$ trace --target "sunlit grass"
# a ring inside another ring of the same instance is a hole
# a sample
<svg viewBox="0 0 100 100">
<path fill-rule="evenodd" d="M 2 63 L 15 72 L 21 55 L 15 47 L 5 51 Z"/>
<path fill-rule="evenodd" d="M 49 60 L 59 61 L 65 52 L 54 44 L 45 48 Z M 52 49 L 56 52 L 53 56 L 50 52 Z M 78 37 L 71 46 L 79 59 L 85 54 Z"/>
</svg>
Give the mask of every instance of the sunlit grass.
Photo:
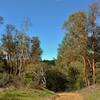
<svg viewBox="0 0 100 100">
<path fill-rule="evenodd" d="M 100 84 L 92 86 L 91 86 L 80 91 L 78 92 L 81 93 L 83 95 L 84 99 L 85 100 L 100 100 Z"/>
<path fill-rule="evenodd" d="M 45 89 L 46 90 L 42 90 L 30 89 L 5 89 L 7 90 L 2 90 L 4 91 L 0 92 L 0 100 L 44 100 L 45 98 L 49 98 L 54 95 L 54 93 Z"/>
</svg>

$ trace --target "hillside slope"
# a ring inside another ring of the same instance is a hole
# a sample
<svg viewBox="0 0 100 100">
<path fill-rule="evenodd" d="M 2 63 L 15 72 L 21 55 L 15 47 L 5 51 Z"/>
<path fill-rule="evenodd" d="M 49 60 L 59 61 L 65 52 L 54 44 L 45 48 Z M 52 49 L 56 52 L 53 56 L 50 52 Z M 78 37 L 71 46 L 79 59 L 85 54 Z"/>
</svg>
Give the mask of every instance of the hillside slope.
<svg viewBox="0 0 100 100">
<path fill-rule="evenodd" d="M 47 100 L 51 99 L 51 98 L 54 94 L 54 93 L 48 90 L 44 89 L 45 90 L 30 89 L 0 89 L 0 100 Z"/>
<path fill-rule="evenodd" d="M 55 94 L 54 92 L 49 91 L 45 89 L 44 90 L 28 89 L 22 89 L 24 88 L 20 89 L 0 89 L 0 100 L 100 100 L 100 84 L 96 85 L 94 85 L 83 89 L 75 92 L 70 93 L 69 91 L 69 93 L 65 92 L 63 93 L 59 93 Z"/>
<path fill-rule="evenodd" d="M 90 86 L 86 88 L 79 91 L 79 92 L 84 98 L 84 100 L 100 100 L 100 84 L 95 84 L 97 85 Z"/>
<path fill-rule="evenodd" d="M 53 100 L 100 100 L 100 84 L 96 85 L 94 85 L 83 89 L 72 93 L 59 93 L 55 96 L 54 96 Z"/>
</svg>

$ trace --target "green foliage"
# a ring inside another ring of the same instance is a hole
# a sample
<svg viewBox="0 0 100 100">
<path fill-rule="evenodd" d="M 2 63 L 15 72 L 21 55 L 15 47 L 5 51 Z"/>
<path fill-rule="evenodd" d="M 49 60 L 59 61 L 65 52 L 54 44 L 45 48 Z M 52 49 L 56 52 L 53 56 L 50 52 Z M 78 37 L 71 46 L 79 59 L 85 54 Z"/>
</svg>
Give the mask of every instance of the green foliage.
<svg viewBox="0 0 100 100">
<path fill-rule="evenodd" d="M 5 65 L 4 61 L 1 61 L 0 59 L 0 71 L 3 71 L 3 69 Z"/>
<path fill-rule="evenodd" d="M 95 33 L 96 41 L 95 46 L 95 50 L 96 62 L 99 62 L 100 60 L 100 27 L 96 27 Z"/>
<path fill-rule="evenodd" d="M 67 68 L 66 73 L 64 69 L 63 68 L 64 71 L 62 71 L 59 67 L 58 69 L 59 66 L 52 68 L 46 71 L 46 77 L 45 75 L 46 79 L 46 87 L 51 90 L 54 91 L 71 91 L 79 89 L 83 87 L 84 85 L 82 79 L 82 75 L 81 71 L 83 71 L 79 68 L 82 68 L 75 65 L 77 65 L 81 66 L 81 64 L 77 62 L 76 64 L 75 62 L 69 66 L 68 65 L 68 70 Z"/>
<path fill-rule="evenodd" d="M 78 44 L 78 42 L 72 35 L 68 34 L 66 34 L 59 48 L 58 49 L 58 59 L 57 57 L 56 65 L 60 72 L 61 72 L 66 75 L 67 79 L 66 85 L 67 89 L 65 90 L 71 91 L 69 90 L 74 90 L 82 88 L 84 85 L 82 79 L 82 69 L 83 65 L 82 60 L 83 50 L 82 45 L 81 47 L 79 42 Z"/>
<path fill-rule="evenodd" d="M 68 30 L 72 36 L 73 35 L 75 38 L 79 38 L 81 35 L 79 34 L 84 34 L 85 33 L 86 21 L 86 14 L 84 12 L 80 11 L 81 12 L 77 12 L 75 13 L 68 17 L 70 18 L 68 20 L 64 22 L 64 28 Z M 79 35 L 80 35 L 80 36 L 79 37 Z M 83 36 L 83 38 L 84 38 L 84 37 Z"/>
<path fill-rule="evenodd" d="M 74 13 L 70 16 L 69 16 L 68 20 L 65 20 L 64 25 L 65 26 L 63 26 L 67 33 L 64 37 L 63 40 L 58 49 L 58 55 L 57 59 L 56 66 L 61 69 L 61 71 L 66 69 L 66 73 L 69 75 L 71 75 L 69 79 L 71 81 L 71 77 L 73 80 L 73 75 L 67 71 L 71 70 L 72 72 L 76 69 L 70 69 L 71 68 L 70 65 L 72 62 L 78 62 L 82 63 L 82 66 L 79 66 L 84 68 L 80 70 L 79 71 L 80 75 L 81 73 L 81 78 L 83 78 L 84 81 L 84 85 L 82 79 L 80 79 L 77 81 L 81 80 L 78 83 L 82 82 L 82 86 L 79 86 L 79 88 L 83 86 L 86 84 L 86 85 L 93 84 L 95 81 L 95 63 L 97 62 L 97 58 L 99 60 L 99 43 L 100 45 L 99 40 L 99 26 L 96 30 L 95 20 L 96 21 L 98 13 L 99 8 L 98 4 L 94 3 L 90 6 L 90 11 L 89 16 L 87 16 L 87 14 L 81 11 Z M 74 79 L 73 81 L 74 82 L 70 82 L 76 84 L 77 82 Z M 89 36 L 89 32 L 92 33 L 90 37 Z M 95 37 L 96 34 L 96 39 Z M 77 67 L 75 68 L 78 69 Z M 65 73 L 64 70 L 63 72 Z M 77 77 L 77 72 L 76 75 Z M 88 17 L 88 19 L 86 18 Z M 82 76 L 83 73 L 83 77 Z"/>
<path fill-rule="evenodd" d="M 32 63 L 37 63 L 41 61 L 42 48 L 41 50 L 40 45 L 40 41 L 38 37 L 32 37 L 31 44 L 32 44 L 31 51 L 31 57 Z"/>
<path fill-rule="evenodd" d="M 100 83 L 100 62 L 97 62 L 96 65 L 96 77 L 95 75 L 96 79 L 96 83 Z"/>
<path fill-rule="evenodd" d="M 20 81 L 24 87 L 31 88 L 33 88 L 33 82 L 32 77 L 32 73 L 29 73 L 25 72 L 22 76 L 21 74 Z"/>
<path fill-rule="evenodd" d="M 70 67 L 68 73 L 68 77 L 67 75 L 68 79 L 68 83 L 69 87 L 68 86 L 69 90 L 75 90 L 79 88 L 80 88 L 80 83 L 83 82 L 79 80 L 79 76 L 80 74 L 79 70 L 75 67 Z M 67 83 L 66 84 L 67 86 Z M 77 83 L 78 83 L 78 84 L 77 85 Z"/>
<path fill-rule="evenodd" d="M 47 70 L 46 73 L 46 77 L 45 75 L 46 79 L 46 84 L 47 82 L 46 86 L 49 90 L 56 91 L 56 92 L 59 91 L 65 91 L 66 89 L 66 85 L 67 79 L 66 75 L 62 73 L 56 69 L 50 69 L 52 70 Z"/>
<path fill-rule="evenodd" d="M 47 65 L 43 63 L 38 63 L 40 64 L 35 64 L 32 71 L 32 75 L 33 85 L 35 88 L 41 88 L 46 87 L 46 84 L 45 73 L 47 69 Z"/>
<path fill-rule="evenodd" d="M 9 74 L 5 73 L 0 73 L 0 87 L 4 87 L 9 81 Z"/>
<path fill-rule="evenodd" d="M 67 67 L 70 63 L 74 61 L 75 62 L 76 61 L 80 61 L 81 62 L 82 61 L 82 57 L 81 57 L 83 53 L 83 48 L 80 47 L 78 41 L 77 41 L 73 38 L 74 37 L 69 34 L 66 34 L 64 37 L 62 42 L 59 46 L 58 51 L 58 55 L 56 65 L 64 67 L 66 66 Z"/>
<path fill-rule="evenodd" d="M 3 50 L 1 44 L 0 45 L 0 72 L 2 72 L 4 67 L 5 67 L 5 63 L 6 61 L 4 59 L 5 55 L 4 57 Z"/>
</svg>

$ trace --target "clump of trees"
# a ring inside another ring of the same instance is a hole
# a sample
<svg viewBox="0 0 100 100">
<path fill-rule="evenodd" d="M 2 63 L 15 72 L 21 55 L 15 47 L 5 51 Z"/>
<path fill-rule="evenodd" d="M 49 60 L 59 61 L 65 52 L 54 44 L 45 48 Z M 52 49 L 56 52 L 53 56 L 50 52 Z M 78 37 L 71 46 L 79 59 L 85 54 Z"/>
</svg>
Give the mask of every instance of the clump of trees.
<svg viewBox="0 0 100 100">
<path fill-rule="evenodd" d="M 96 63 L 100 62 L 100 57 L 99 59 L 100 53 L 100 45 L 99 40 L 100 42 L 99 34 L 98 30 L 100 30 L 99 27 L 100 26 L 96 24 L 96 22 L 99 16 L 100 12 L 99 4 L 97 3 L 92 3 L 89 9 L 89 13 L 87 13 L 80 11 L 73 14 L 69 17 L 69 19 L 64 22 L 64 26 L 63 26 L 66 31 L 66 33 L 63 40 L 58 49 L 58 53 L 57 64 L 58 68 L 60 64 L 60 66 L 62 71 L 66 73 L 68 74 L 67 76 L 71 75 L 72 80 L 74 79 L 78 81 L 79 86 L 78 84 L 77 88 L 82 87 L 82 83 L 83 85 L 84 86 L 88 86 L 97 83 L 98 79 L 97 78 L 97 74 L 95 73 L 100 73 L 100 68 L 98 68 L 98 72 L 96 72 L 97 67 L 96 64 L 99 65 Z M 75 85 L 77 82 L 73 82 L 75 83 L 68 87 L 71 87 L 72 85 L 72 89 L 75 89 L 73 88 L 77 86 Z M 78 71 L 80 72 L 78 73 L 74 74 Z M 76 78 L 77 74 L 79 77 Z M 74 70 L 75 72 L 73 72 L 73 68 Z M 70 73 L 68 72 L 69 70 L 70 72 Z M 72 74 L 71 72 L 72 69 Z M 78 78 L 80 77 L 81 79 Z M 69 80 L 71 81 L 70 78 Z M 73 66 L 72 64 L 73 62 Z M 66 68 L 66 72 L 65 71 Z"/>
<path fill-rule="evenodd" d="M 40 47 L 40 41 L 38 37 L 34 37 L 30 38 L 27 34 L 27 30 L 29 26 L 28 27 L 28 22 L 26 19 L 24 22 L 22 31 L 19 31 L 14 25 L 10 24 L 8 24 L 5 26 L 5 30 L 2 36 L 1 36 L 0 53 L 0 65 L 2 68 L 2 72 L 7 73 L 9 77 L 10 80 L 12 76 L 14 80 L 16 78 L 14 77 L 21 78 L 22 75 L 26 73 L 25 72 L 29 70 L 30 64 L 35 63 L 39 63 L 41 60 L 42 49 Z M 2 17 L 2 19 L 1 22 L 3 19 Z"/>
</svg>

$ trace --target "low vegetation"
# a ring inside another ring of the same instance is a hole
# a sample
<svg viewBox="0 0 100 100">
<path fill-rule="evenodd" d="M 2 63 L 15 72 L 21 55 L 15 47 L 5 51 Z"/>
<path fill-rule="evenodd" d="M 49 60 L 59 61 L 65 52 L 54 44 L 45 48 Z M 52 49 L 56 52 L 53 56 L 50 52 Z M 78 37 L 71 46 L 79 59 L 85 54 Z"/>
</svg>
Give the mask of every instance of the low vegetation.
<svg viewBox="0 0 100 100">
<path fill-rule="evenodd" d="M 94 85 L 84 89 L 80 90 L 79 93 L 83 96 L 84 100 L 99 100 L 100 98 L 100 84 L 96 85 Z"/>
<path fill-rule="evenodd" d="M 18 89 L 11 88 L 9 89 L 4 89 L 0 91 L 0 100 L 49 100 L 54 94 L 55 93 L 48 90 L 44 89 L 45 90 L 31 89 L 22 89 L 24 88 Z"/>
<path fill-rule="evenodd" d="M 97 85 L 93 85 L 87 88 L 85 88 L 81 90 L 74 92 L 70 92 L 68 93 L 69 92 L 61 93 L 55 94 L 57 95 L 53 97 L 53 100 L 100 100 L 100 84 L 95 84 Z"/>
</svg>

